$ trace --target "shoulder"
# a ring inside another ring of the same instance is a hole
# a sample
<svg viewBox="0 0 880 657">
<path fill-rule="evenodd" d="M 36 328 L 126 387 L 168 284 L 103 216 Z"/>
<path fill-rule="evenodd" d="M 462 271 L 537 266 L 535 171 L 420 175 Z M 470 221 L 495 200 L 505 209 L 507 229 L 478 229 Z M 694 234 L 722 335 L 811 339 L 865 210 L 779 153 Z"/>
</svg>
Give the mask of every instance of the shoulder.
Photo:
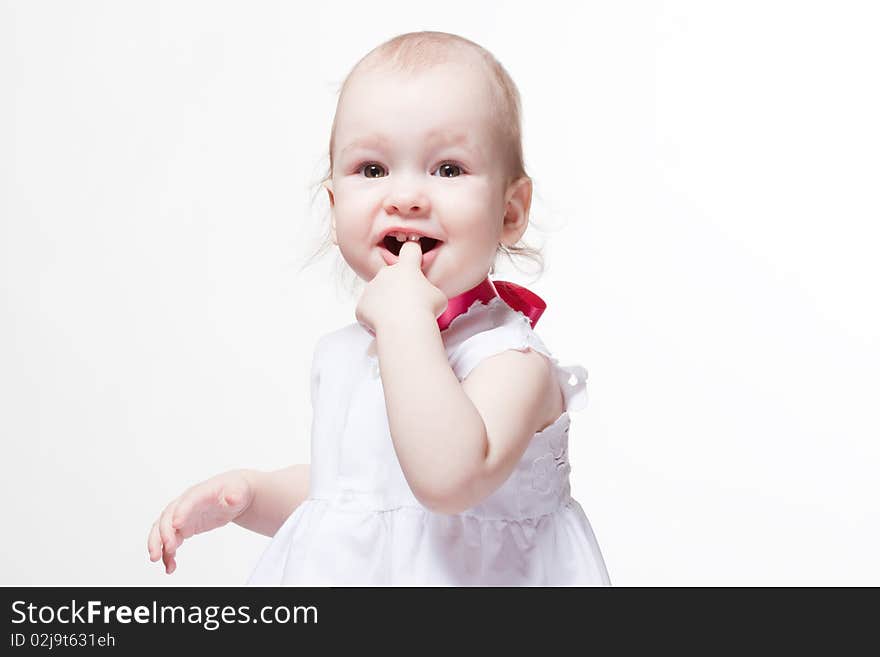
<svg viewBox="0 0 880 657">
<path fill-rule="evenodd" d="M 521 312 L 514 310 L 497 296 L 484 306 L 474 305 L 463 315 L 455 319 L 444 339 L 450 364 L 458 379 L 463 382 L 470 381 L 469 386 L 478 385 L 480 381 L 496 378 L 508 378 L 510 383 L 517 381 L 526 383 L 526 387 L 543 390 L 543 384 L 552 380 L 552 367 L 545 357 L 550 355 L 546 347 L 534 331 L 528 318 Z"/>
<path fill-rule="evenodd" d="M 494 300 L 475 315 L 459 339 L 448 341 L 450 363 L 464 390 L 482 416 L 488 433 L 494 432 L 496 441 L 504 444 L 511 450 L 525 449 L 531 437 L 557 420 L 566 408 L 565 401 L 554 358 L 533 328 L 530 321 L 522 312 L 516 311 L 498 300 Z"/>
<path fill-rule="evenodd" d="M 564 411 L 564 400 L 553 366 L 545 354 L 526 346 L 522 348 L 511 348 L 487 357 L 477 364 L 462 382 L 462 387 L 486 421 L 506 425 L 509 432 L 516 426 L 524 439 L 552 424 Z"/>
<path fill-rule="evenodd" d="M 559 385 L 553 376 L 552 367 L 543 354 L 530 349 L 522 350 L 506 350 L 483 360 L 462 383 L 463 389 L 482 418 L 488 447 L 480 478 L 492 483 L 492 489 L 507 479 L 527 449 L 534 435 L 553 423 L 564 411 Z"/>
</svg>

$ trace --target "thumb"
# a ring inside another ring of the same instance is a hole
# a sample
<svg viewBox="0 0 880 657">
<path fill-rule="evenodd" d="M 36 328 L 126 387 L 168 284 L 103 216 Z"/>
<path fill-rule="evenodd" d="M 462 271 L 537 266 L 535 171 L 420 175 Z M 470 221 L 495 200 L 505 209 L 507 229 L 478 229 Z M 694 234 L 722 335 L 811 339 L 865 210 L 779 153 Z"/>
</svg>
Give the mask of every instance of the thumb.
<svg viewBox="0 0 880 657">
<path fill-rule="evenodd" d="M 422 260 L 422 253 L 420 244 L 416 241 L 408 241 L 403 244 L 399 253 L 399 258 L 398 262 L 403 263 L 403 267 L 409 267 L 420 268 Z"/>
</svg>

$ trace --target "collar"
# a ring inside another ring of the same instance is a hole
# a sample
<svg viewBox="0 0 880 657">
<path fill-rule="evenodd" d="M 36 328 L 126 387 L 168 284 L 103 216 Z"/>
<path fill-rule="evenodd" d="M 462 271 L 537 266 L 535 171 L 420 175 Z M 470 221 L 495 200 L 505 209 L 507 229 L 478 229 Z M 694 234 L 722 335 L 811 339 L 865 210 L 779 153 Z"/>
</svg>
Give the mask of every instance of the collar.
<svg viewBox="0 0 880 657">
<path fill-rule="evenodd" d="M 498 296 L 511 308 L 524 314 L 529 320 L 533 328 L 546 308 L 546 303 L 537 295 L 526 288 L 510 282 L 497 280 L 492 282 L 487 276 L 484 280 L 474 287 L 448 300 L 447 309 L 438 318 L 438 325 L 441 331 L 446 330 L 454 318 L 464 313 L 478 300 L 485 305 Z"/>
</svg>

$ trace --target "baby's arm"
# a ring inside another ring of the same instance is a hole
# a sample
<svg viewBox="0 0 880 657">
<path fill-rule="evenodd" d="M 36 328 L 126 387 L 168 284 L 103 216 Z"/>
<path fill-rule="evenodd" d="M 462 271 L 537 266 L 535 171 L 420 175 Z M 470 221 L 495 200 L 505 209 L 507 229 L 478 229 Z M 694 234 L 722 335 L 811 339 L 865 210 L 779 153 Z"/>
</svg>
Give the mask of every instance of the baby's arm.
<svg viewBox="0 0 880 657">
<path fill-rule="evenodd" d="M 251 504 L 233 521 L 238 525 L 267 536 L 273 536 L 284 522 L 305 499 L 308 495 L 310 466 L 306 464 L 297 464 L 284 469 L 271 472 L 261 472 L 253 470 L 244 470 L 243 474 L 249 481 L 253 493 Z"/>
<path fill-rule="evenodd" d="M 148 549 L 151 561 L 162 559 L 169 575 L 176 569 L 175 552 L 185 539 L 225 525 L 231 521 L 253 531 L 269 536 L 274 535 L 286 519 L 307 496 L 309 485 L 309 465 L 302 464 L 271 472 L 262 472 L 254 470 L 234 470 L 223 473 L 193 486 L 169 503 L 152 527 L 148 539 Z"/>
<path fill-rule="evenodd" d="M 474 506 L 498 488 L 511 474 L 535 432 L 543 428 L 559 409 L 561 392 L 547 360 L 538 352 L 509 350 L 486 359 L 471 372 L 464 382 L 460 382 L 450 366 L 435 318 L 428 313 L 414 312 L 385 322 L 376 333 L 377 348 L 392 440 L 401 466 L 413 493 L 427 508 L 444 513 L 458 513 Z"/>
</svg>

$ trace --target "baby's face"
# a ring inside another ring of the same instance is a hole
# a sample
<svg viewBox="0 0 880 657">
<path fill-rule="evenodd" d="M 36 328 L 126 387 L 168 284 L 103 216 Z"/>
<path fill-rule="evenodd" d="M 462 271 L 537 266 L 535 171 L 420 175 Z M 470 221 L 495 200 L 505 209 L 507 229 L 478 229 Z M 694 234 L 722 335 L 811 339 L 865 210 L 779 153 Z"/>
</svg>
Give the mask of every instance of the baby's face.
<svg viewBox="0 0 880 657">
<path fill-rule="evenodd" d="M 422 270 L 429 281 L 451 298 L 473 287 L 486 277 L 501 239 L 505 203 L 504 170 L 491 113 L 489 83 L 483 69 L 458 63 L 441 65 L 415 75 L 380 70 L 355 73 L 338 109 L 332 182 L 326 183 L 332 208 L 331 235 L 349 265 L 362 280 L 370 281 L 380 269 L 397 261 L 400 243 L 386 233 L 400 230 L 424 236 Z"/>
</svg>

